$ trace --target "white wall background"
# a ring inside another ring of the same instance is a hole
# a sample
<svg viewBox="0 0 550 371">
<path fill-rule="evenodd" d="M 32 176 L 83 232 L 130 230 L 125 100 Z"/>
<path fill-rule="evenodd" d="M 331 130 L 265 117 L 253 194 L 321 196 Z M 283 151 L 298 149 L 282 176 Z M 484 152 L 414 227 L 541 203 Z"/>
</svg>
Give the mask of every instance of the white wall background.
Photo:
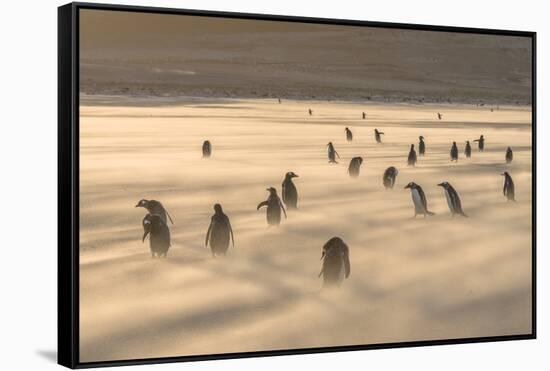
<svg viewBox="0 0 550 371">
<path fill-rule="evenodd" d="M 60 368 L 55 363 L 56 341 L 56 148 L 57 22 L 57 6 L 65 3 L 58 0 L 3 1 L 0 16 L 0 64 L 0 110 L 0 188 L 0 250 L 0 333 L 1 347 L 0 368 L 6 370 L 46 370 Z M 311 369 L 322 370 L 347 368 L 353 370 L 458 370 L 497 369 L 501 370 L 540 369 L 549 364 L 550 337 L 548 286 L 550 280 L 546 249 L 550 244 L 549 234 L 546 229 L 550 198 L 545 194 L 549 188 L 549 175 L 545 173 L 550 156 L 550 150 L 544 146 L 550 139 L 550 131 L 546 126 L 548 96 L 544 88 L 550 86 L 549 75 L 545 69 L 550 63 L 550 26 L 547 3 L 539 0 L 508 1 L 502 0 L 458 0 L 451 2 L 436 0 L 397 0 L 375 1 L 339 0 L 329 1 L 299 0 L 255 1 L 251 0 L 129 1 L 117 0 L 123 4 L 150 5 L 181 8 L 382 21 L 538 31 L 538 207 L 539 232 L 538 237 L 538 329 L 539 339 L 532 341 L 491 343 L 292 356 L 145 366 L 157 370 L 252 370 Z"/>
</svg>

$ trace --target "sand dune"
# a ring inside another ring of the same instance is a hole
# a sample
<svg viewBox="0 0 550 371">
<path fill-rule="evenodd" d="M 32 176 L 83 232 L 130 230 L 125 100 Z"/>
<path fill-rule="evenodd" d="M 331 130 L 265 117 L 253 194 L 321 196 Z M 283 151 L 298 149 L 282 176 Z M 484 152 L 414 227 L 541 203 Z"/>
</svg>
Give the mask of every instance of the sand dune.
<svg viewBox="0 0 550 371">
<path fill-rule="evenodd" d="M 492 112 L 488 108 L 459 105 L 358 104 L 339 102 L 301 101 L 190 99 L 140 107 L 114 97 L 99 97 L 81 102 L 80 295 L 80 361 L 90 361 L 266 350 L 529 333 L 531 329 L 531 109 L 508 105 Z M 140 198 L 161 200 L 175 220 L 170 226 L 173 243 L 167 259 L 150 259 L 148 244 L 141 243 L 143 209 L 133 207 Z M 350 245 L 351 276 L 338 290 L 322 290 L 319 278 L 321 247 L 332 236 L 340 236 Z M 256 211 L 256 205 L 267 198 L 266 186 L 280 187 L 285 172 L 294 170 L 300 198 L 297 210 L 290 210 L 279 228 L 267 228 L 264 211 Z M 236 245 L 225 258 L 212 259 L 203 242 L 215 202 L 222 204 L 233 225 Z M 435 217 L 412 219 L 413 207 L 409 191 L 402 188 L 411 180 L 423 186 Z M 435 184 L 447 180 L 459 191 L 467 218 L 451 218 L 442 190 Z M 414 169 L 406 167 L 407 150 L 420 134 L 426 138 L 427 153 Z M 498 174 L 506 169 L 515 178 L 518 202 L 507 203 L 502 194 L 502 177 Z M 480 154 L 474 146 L 471 160 L 463 157 L 464 141 L 476 139 L 482 133 L 486 138 L 486 151 Z M 395 165 L 400 171 L 394 191 L 384 191 L 381 179 L 384 169 Z M 360 177 L 352 179 L 346 174 L 350 158 L 364 156 Z M 342 157 L 338 165 L 328 165 L 325 145 L 331 140 Z M 213 157 L 207 161 L 200 157 L 203 139 L 213 142 Z M 448 161 L 452 141 L 459 143 L 460 157 L 458 163 Z M 506 166 L 504 156 L 507 145 L 514 149 L 514 162 Z M 383 145 L 374 143 L 373 128 L 384 130 Z M 346 143 L 344 129 L 347 125 L 354 131 L 354 142 Z M 361 120 L 362 110 L 367 112 L 368 120 Z M 445 115 L 442 121 L 437 120 L 437 111 Z"/>
</svg>

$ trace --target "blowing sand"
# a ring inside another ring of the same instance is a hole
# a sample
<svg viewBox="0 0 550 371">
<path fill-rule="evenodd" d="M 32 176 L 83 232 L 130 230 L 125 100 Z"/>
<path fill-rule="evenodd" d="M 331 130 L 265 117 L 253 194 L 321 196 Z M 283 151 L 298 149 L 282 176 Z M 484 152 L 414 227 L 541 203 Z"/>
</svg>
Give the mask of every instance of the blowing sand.
<svg viewBox="0 0 550 371">
<path fill-rule="evenodd" d="M 108 105 L 82 102 L 81 111 L 80 174 L 80 362 L 409 341 L 530 333 L 531 327 L 531 109 L 505 106 L 497 110 L 469 105 L 395 105 L 328 102 L 324 101 L 221 100 L 191 100 L 141 107 L 114 100 Z M 171 248 L 166 259 L 151 259 L 148 244 L 141 241 L 143 209 L 133 207 L 142 198 L 161 200 L 173 218 Z M 319 278 L 321 247 L 332 236 L 341 236 L 350 247 L 351 275 L 338 290 L 322 290 Z M 256 205 L 267 198 L 266 187 L 275 186 L 279 192 L 285 172 L 294 170 L 300 198 L 297 211 L 290 210 L 279 228 L 267 228 L 264 211 L 256 211 Z M 213 259 L 203 243 L 215 202 L 221 203 L 233 226 L 236 245 L 225 258 Z M 411 180 L 423 186 L 434 217 L 411 219 L 414 213 L 410 192 L 402 188 Z M 436 184 L 448 180 L 460 194 L 467 218 L 451 218 L 442 190 Z M 415 168 L 406 167 L 407 148 L 423 134 L 428 149 Z M 517 203 L 507 203 L 503 195 L 501 171 L 510 172 L 516 184 Z M 381 176 L 388 166 L 395 166 L 400 170 L 394 191 L 384 191 Z M 480 154 L 473 142 L 472 159 L 464 159 L 464 141 L 478 138 L 483 133 L 486 139 L 486 151 Z M 346 173 L 350 158 L 364 156 L 360 177 L 352 180 Z M 328 165 L 325 145 L 332 140 L 341 157 L 339 165 Z M 207 160 L 201 158 L 201 144 L 207 138 L 213 143 L 213 156 Z M 460 154 L 458 164 L 448 161 L 452 140 L 458 142 Z M 514 149 L 514 162 L 506 166 L 504 156 L 507 145 Z M 384 131 L 383 144 L 375 144 L 373 128 Z M 347 125 L 354 132 L 354 142 L 346 143 L 344 129 Z M 367 120 L 361 120 L 361 111 L 367 111 Z M 435 115 L 438 111 L 444 115 L 440 122 Z"/>
</svg>

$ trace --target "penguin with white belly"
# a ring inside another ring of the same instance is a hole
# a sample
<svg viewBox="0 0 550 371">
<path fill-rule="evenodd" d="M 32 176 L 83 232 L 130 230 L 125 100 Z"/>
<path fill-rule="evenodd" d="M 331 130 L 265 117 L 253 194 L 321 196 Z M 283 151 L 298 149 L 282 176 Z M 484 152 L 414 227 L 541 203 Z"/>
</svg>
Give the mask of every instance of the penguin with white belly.
<svg viewBox="0 0 550 371">
<path fill-rule="evenodd" d="M 420 185 L 413 182 L 411 182 L 403 188 L 411 190 L 411 196 L 415 207 L 415 211 L 414 218 L 419 214 L 425 217 L 429 215 L 434 215 L 436 214 L 428 210 L 427 205 L 427 200 L 424 192 Z"/>
</svg>

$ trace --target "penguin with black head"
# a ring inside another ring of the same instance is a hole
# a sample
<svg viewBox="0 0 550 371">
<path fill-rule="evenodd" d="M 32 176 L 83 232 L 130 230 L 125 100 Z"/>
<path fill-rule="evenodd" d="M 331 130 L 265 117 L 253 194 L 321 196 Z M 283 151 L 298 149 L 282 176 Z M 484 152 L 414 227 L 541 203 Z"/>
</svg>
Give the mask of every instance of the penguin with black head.
<svg viewBox="0 0 550 371">
<path fill-rule="evenodd" d="M 333 237 L 326 242 L 322 249 L 322 254 L 321 258 L 322 262 L 322 267 L 318 277 L 323 277 L 323 287 L 340 286 L 344 279 L 350 278 L 351 268 L 349 252 L 349 248 L 345 242 L 339 237 Z"/>
</svg>

